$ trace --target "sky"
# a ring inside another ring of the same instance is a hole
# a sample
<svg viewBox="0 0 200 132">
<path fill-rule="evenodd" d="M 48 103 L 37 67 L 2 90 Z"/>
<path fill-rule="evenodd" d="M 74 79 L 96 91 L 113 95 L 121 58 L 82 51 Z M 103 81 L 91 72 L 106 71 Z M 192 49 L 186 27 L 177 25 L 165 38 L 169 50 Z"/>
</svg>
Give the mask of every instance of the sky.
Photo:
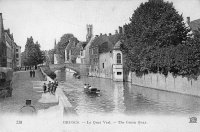
<svg viewBox="0 0 200 132">
<path fill-rule="evenodd" d="M 86 41 L 86 24 L 93 24 L 93 34 L 97 35 L 101 33 L 106 34 L 110 33 L 114 34 L 118 27 L 118 26 L 122 26 L 126 23 L 129 23 L 129 18 L 133 15 L 134 11 L 142 2 L 145 2 L 149 0 L 0 0 L 0 11 L 3 15 L 4 29 L 8 29 L 9 27 L 11 33 L 13 33 L 15 42 L 22 47 L 22 52 L 26 43 L 27 37 L 32 36 L 34 40 L 39 42 L 42 50 L 48 50 L 53 48 L 55 40 L 58 42 L 63 34 L 71 33 L 81 41 Z M 184 20 L 188 16 L 193 20 L 200 19 L 200 0 L 168 0 L 169 2 L 173 2 L 175 9 L 180 13 L 178 14 L 183 14 Z"/>
</svg>

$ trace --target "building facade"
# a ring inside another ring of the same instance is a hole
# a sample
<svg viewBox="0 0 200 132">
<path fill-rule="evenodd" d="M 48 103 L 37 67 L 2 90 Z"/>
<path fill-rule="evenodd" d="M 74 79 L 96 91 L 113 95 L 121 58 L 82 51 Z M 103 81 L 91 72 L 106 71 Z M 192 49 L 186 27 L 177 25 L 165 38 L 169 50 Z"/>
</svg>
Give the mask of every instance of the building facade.
<svg viewBox="0 0 200 132">
<path fill-rule="evenodd" d="M 122 33 L 122 29 L 123 28 L 119 27 L 119 34 L 117 30 L 114 35 L 110 34 L 109 35 L 103 34 L 105 35 L 100 34 L 100 36 L 96 36 L 95 38 L 89 47 L 90 65 L 89 74 L 91 76 L 106 78 L 113 79 L 111 80 L 118 81 L 123 81 L 123 66 L 122 53 L 120 49 L 120 47 L 122 43 L 120 40 Z"/>
<path fill-rule="evenodd" d="M 77 39 L 72 38 L 68 44 L 65 50 L 65 63 L 75 63 L 88 64 L 89 62 L 89 46 L 93 38 L 93 25 L 87 24 L 86 27 L 87 31 L 86 40 L 85 42 L 78 42 Z"/>
<path fill-rule="evenodd" d="M 18 46 L 17 44 L 16 49 L 16 65 L 17 67 L 21 67 L 21 46 Z"/>
<path fill-rule="evenodd" d="M 17 45 L 14 41 L 14 39 L 13 34 L 10 33 L 10 29 L 4 30 L 3 23 L 2 13 L 0 13 L 0 67 L 3 67 L 16 68 L 17 66 L 21 66 L 21 47 Z"/>
<path fill-rule="evenodd" d="M 5 34 L 6 48 L 6 58 L 7 56 L 6 60 L 7 62 L 6 67 L 13 68 L 14 64 L 13 65 L 14 59 L 14 51 L 15 45 L 14 47 L 14 42 L 10 34 L 10 30 L 8 29 L 9 30 L 5 30 Z"/>
<path fill-rule="evenodd" d="M 4 29 L 3 22 L 2 13 L 0 13 L 0 67 L 6 67 L 7 63 L 6 54 L 6 46 L 4 33 Z"/>
<path fill-rule="evenodd" d="M 78 41 L 76 38 L 70 38 L 69 42 L 65 49 L 65 63 L 76 63 L 76 61 L 77 55 L 80 53 L 76 53 L 76 49 L 79 42 Z"/>
</svg>

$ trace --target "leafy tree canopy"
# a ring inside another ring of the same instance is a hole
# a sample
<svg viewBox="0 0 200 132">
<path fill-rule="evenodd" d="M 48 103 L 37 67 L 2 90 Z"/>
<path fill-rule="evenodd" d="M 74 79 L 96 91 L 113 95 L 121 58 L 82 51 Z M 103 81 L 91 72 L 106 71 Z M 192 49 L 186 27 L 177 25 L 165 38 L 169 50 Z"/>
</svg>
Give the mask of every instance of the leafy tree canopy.
<svg viewBox="0 0 200 132">
<path fill-rule="evenodd" d="M 29 38 L 27 38 L 27 41 L 25 46 L 25 50 L 23 54 L 22 55 L 23 64 L 25 65 L 34 66 L 32 65 L 37 65 L 43 63 L 43 62 L 45 58 L 44 51 L 43 53 L 40 49 L 40 44 L 38 42 L 34 43 L 32 36 Z"/>
<path fill-rule="evenodd" d="M 171 68 L 175 65 L 174 51 L 179 49 L 173 49 L 179 46 L 180 48 L 183 42 L 187 41 L 187 35 L 189 31 L 185 24 L 184 24 L 182 15 L 179 15 L 175 8 L 174 8 L 172 3 L 166 2 L 162 0 L 149 0 L 149 1 L 140 5 L 134 12 L 134 13 L 130 19 L 130 23 L 125 25 L 124 26 L 125 32 L 124 39 L 125 41 L 123 47 L 122 45 L 122 50 L 125 55 L 125 60 L 131 60 L 126 62 L 126 67 L 140 75 L 150 72 L 154 72 L 155 73 L 160 72 L 166 75 L 169 71 L 174 72 L 172 71 L 176 69 Z"/>
<path fill-rule="evenodd" d="M 68 34 L 64 34 L 60 39 L 61 40 L 57 43 L 56 50 L 56 54 L 60 54 L 61 59 L 64 59 L 65 55 L 65 49 L 71 39 L 75 39 L 74 35 L 69 33 Z M 78 41 L 77 38 L 76 40 Z"/>
</svg>

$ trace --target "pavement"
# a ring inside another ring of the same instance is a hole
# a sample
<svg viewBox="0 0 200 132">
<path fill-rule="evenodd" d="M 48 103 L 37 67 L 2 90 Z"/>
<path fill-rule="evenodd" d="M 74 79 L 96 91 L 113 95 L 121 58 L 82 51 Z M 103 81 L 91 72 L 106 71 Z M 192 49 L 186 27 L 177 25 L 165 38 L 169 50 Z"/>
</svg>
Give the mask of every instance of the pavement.
<svg viewBox="0 0 200 132">
<path fill-rule="evenodd" d="M 41 73 L 37 69 L 35 77 L 33 78 L 30 77 L 29 71 L 21 71 L 15 72 L 13 78 L 12 82 L 13 82 L 12 86 L 13 88 L 12 97 L 4 98 L 6 99 L 0 98 L 0 113 L 19 113 L 21 108 L 21 107 L 25 105 L 25 101 L 28 99 L 32 100 L 32 104 L 36 109 L 38 114 L 46 113 L 54 111 L 58 111 L 59 107 L 58 106 L 58 102 L 57 97 L 49 93 L 43 93 L 43 91 L 42 86 L 45 81 L 43 81 L 43 77 Z"/>
</svg>

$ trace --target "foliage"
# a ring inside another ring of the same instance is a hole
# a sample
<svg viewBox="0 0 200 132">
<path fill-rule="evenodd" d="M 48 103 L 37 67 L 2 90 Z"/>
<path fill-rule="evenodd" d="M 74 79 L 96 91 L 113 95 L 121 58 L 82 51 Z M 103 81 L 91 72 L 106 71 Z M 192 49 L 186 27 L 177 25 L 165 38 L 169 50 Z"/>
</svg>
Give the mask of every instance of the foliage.
<svg viewBox="0 0 200 132">
<path fill-rule="evenodd" d="M 52 79 L 54 80 L 56 78 L 56 74 L 52 71 L 51 70 L 49 67 L 42 67 L 43 71 L 44 72 Z"/>
<path fill-rule="evenodd" d="M 182 15 L 179 15 L 173 6 L 173 4 L 162 0 L 154 1 L 153 0 L 143 3 L 136 9 L 134 13 L 130 19 L 130 23 L 123 26 L 125 30 L 124 40 L 124 44 L 121 48 L 125 55 L 125 59 L 130 61 L 125 61 L 125 65 L 132 71 L 135 71 L 137 75 L 141 75 L 146 74 L 150 72 L 157 73 L 159 72 L 166 75 L 170 72 L 174 73 L 174 75 L 180 74 L 183 75 L 191 72 L 184 72 L 183 68 L 187 67 L 186 61 L 186 57 L 192 50 L 187 51 L 187 46 L 184 42 L 188 41 L 187 40 L 189 30 L 184 24 Z M 182 66 L 183 63 L 185 67 Z"/>
<path fill-rule="evenodd" d="M 64 34 L 61 38 L 56 47 L 56 54 L 60 54 L 61 59 L 64 59 L 65 57 L 65 49 L 69 42 L 72 38 L 75 38 L 73 34 L 71 34 L 67 33 L 69 34 Z"/>
<path fill-rule="evenodd" d="M 48 51 L 48 58 L 47 56 L 48 60 L 47 58 L 48 63 L 47 61 L 48 65 L 49 63 L 54 64 L 54 59 L 55 49 L 52 49 Z"/>
<path fill-rule="evenodd" d="M 40 49 L 40 45 L 37 41 L 35 44 L 32 37 L 29 38 L 27 38 L 27 41 L 25 46 L 25 50 L 22 56 L 24 65 L 29 65 L 29 66 L 33 65 L 37 65 L 43 63 L 44 59 L 45 59 L 45 55 Z"/>
</svg>

